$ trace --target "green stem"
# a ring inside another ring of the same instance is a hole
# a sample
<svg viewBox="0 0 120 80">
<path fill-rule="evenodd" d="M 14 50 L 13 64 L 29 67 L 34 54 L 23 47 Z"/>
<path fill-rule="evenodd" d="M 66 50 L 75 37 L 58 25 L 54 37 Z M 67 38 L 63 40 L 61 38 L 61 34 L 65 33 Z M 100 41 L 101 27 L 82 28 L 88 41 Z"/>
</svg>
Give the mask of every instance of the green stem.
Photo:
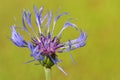
<svg viewBox="0 0 120 80">
<path fill-rule="evenodd" d="M 49 68 L 44 67 L 46 80 L 51 80 L 51 69 Z"/>
</svg>

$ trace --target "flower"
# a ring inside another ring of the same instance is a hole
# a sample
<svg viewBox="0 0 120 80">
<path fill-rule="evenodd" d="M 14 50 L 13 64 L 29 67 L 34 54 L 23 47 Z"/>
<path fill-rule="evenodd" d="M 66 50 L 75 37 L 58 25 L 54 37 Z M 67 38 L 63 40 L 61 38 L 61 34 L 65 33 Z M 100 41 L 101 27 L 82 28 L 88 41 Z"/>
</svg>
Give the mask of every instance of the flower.
<svg viewBox="0 0 120 80">
<path fill-rule="evenodd" d="M 54 29 L 56 25 L 57 22 L 61 16 L 66 15 L 69 13 L 65 12 L 57 16 L 53 19 L 53 26 L 51 31 L 50 32 L 50 27 L 52 20 L 52 12 L 48 12 L 44 17 L 42 16 L 43 8 L 42 6 L 38 11 L 37 7 L 34 7 L 35 17 L 36 18 L 36 22 L 38 29 L 38 34 L 36 33 L 32 24 L 31 17 L 31 13 L 28 11 L 24 11 L 23 14 L 22 19 L 23 27 L 22 27 L 25 32 L 30 36 L 31 40 L 32 41 L 26 41 L 16 30 L 17 27 L 14 25 L 11 27 L 12 31 L 12 35 L 11 40 L 16 46 L 21 47 L 25 47 L 30 49 L 31 53 L 31 57 L 34 57 L 34 60 L 28 61 L 27 63 L 37 60 L 43 66 L 47 68 L 51 68 L 54 65 L 56 65 L 60 70 L 66 74 L 68 74 L 59 66 L 58 62 L 61 62 L 58 59 L 56 52 L 61 53 L 66 52 L 70 52 L 72 50 L 85 46 L 86 40 L 87 37 L 86 32 L 83 32 L 80 30 L 78 28 L 75 24 L 70 22 L 69 20 L 65 22 L 64 26 L 58 34 L 59 35 L 53 36 Z M 60 41 L 60 37 L 63 31 L 69 27 L 73 27 L 75 29 L 80 32 L 80 36 L 76 39 L 67 41 L 68 42 L 62 42 Z M 33 33 L 30 32 L 26 26 L 26 22 L 28 25 L 30 29 L 31 27 L 31 29 Z M 45 23 L 45 20 L 47 20 L 46 24 L 42 24 Z M 45 31 L 42 31 L 43 30 Z"/>
</svg>

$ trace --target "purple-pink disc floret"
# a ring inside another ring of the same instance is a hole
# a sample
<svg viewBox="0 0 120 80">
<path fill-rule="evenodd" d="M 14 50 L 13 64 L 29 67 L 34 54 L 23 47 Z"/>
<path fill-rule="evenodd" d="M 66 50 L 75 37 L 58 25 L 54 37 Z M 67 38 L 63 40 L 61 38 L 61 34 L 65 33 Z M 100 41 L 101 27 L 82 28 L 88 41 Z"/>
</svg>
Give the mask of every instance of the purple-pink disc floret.
<svg viewBox="0 0 120 80">
<path fill-rule="evenodd" d="M 50 34 L 47 36 L 43 36 L 43 34 L 40 38 L 40 40 L 34 40 L 34 44 L 37 46 L 39 46 L 38 50 L 44 54 L 44 55 L 48 56 L 52 54 L 56 54 L 55 53 L 58 48 L 65 46 L 62 44 L 60 44 L 59 40 L 60 42 L 59 38 L 56 37 L 52 38 Z"/>
</svg>

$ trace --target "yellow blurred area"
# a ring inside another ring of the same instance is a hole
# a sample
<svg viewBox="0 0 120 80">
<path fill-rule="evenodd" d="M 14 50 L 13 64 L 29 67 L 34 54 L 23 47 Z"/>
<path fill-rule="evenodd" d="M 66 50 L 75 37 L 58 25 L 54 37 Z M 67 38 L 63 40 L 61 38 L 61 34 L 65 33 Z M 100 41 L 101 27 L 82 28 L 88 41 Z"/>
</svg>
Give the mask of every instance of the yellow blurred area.
<svg viewBox="0 0 120 80">
<path fill-rule="evenodd" d="M 21 25 L 22 21 L 22 13 L 23 9 L 29 9 L 32 13 L 33 11 L 33 6 L 41 7 L 43 5 L 45 9 L 45 12 L 52 10 L 54 14 L 58 10 L 61 12 L 67 12 L 71 13 L 66 17 L 69 18 L 73 18 L 73 22 L 77 24 L 80 29 L 86 30 L 87 34 L 88 34 L 87 43 L 85 47 L 72 51 L 71 52 L 76 62 L 76 65 L 72 64 L 72 62 L 68 53 L 58 54 L 59 59 L 60 59 L 64 62 L 60 63 L 60 64 L 68 74 L 68 76 L 65 76 L 55 65 L 52 69 L 52 80 L 120 80 L 120 27 L 120 0 L 33 0 L 0 0 L 0 80 L 45 80 L 44 71 L 42 66 L 38 66 L 34 65 L 34 62 L 29 64 L 24 64 L 24 62 L 33 59 L 30 57 L 30 53 L 29 49 L 16 47 L 10 40 L 11 33 L 10 26 L 15 25 L 13 24 L 20 25 Z M 75 31 L 70 28 L 64 31 L 62 37 L 64 39 L 72 39 L 77 38 L 78 35 L 79 37 L 79 33 Z M 55 30 L 58 31 L 59 25 L 58 25 Z M 61 17 L 61 21 L 62 23 L 62 19 Z M 78 20 L 74 20 L 74 18 L 76 19 Z M 58 22 L 61 26 L 60 22 Z M 31 14 L 34 15 L 34 13 Z"/>
</svg>

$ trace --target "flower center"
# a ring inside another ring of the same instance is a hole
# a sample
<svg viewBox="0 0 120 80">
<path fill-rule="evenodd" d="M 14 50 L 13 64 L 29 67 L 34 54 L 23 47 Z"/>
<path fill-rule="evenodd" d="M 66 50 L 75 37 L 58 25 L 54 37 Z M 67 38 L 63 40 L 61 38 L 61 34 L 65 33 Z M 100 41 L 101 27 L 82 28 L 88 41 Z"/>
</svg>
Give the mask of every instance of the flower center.
<svg viewBox="0 0 120 80">
<path fill-rule="evenodd" d="M 64 45 L 60 44 L 60 39 L 56 37 L 52 38 L 50 34 L 47 36 L 41 35 L 39 42 L 38 40 L 34 40 L 35 45 L 40 47 L 37 49 L 45 55 L 50 55 L 55 53 L 57 49 L 63 46 Z"/>
</svg>

